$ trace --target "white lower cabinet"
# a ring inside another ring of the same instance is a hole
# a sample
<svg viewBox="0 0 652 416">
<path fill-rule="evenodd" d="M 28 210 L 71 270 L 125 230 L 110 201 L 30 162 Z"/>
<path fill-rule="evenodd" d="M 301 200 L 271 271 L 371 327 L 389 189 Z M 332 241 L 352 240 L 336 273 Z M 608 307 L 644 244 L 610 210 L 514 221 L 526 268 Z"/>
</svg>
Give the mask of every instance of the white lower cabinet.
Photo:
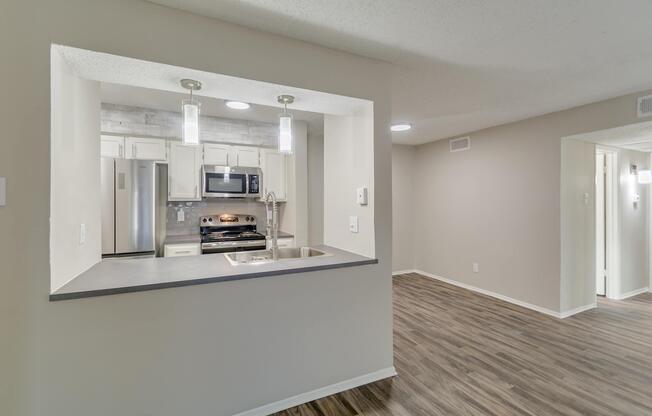
<svg viewBox="0 0 652 416">
<path fill-rule="evenodd" d="M 295 246 L 295 241 L 293 237 L 285 237 L 283 238 L 278 238 L 277 240 L 279 249 L 280 248 L 294 248 Z M 267 249 L 271 249 L 272 240 L 268 238 L 267 243 Z"/>
<path fill-rule="evenodd" d="M 201 193 L 202 146 L 183 145 L 177 142 L 169 142 L 168 183 L 168 201 L 198 201 L 202 200 Z"/>
<path fill-rule="evenodd" d="M 164 257 L 174 257 L 193 256 L 201 254 L 201 248 L 200 243 L 186 243 L 184 244 L 166 244 L 164 247 Z"/>
<path fill-rule="evenodd" d="M 273 192 L 276 196 L 277 201 L 286 201 L 287 197 L 287 159 L 285 155 L 271 149 L 260 149 L 260 158 L 262 174 L 262 192 L 261 199 L 269 192 Z"/>
</svg>

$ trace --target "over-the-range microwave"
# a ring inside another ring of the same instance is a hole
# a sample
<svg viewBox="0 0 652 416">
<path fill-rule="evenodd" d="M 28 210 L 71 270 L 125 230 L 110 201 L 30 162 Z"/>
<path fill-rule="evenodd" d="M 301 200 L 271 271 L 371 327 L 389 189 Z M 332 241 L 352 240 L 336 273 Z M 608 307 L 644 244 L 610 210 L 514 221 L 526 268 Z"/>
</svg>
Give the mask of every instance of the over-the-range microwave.
<svg viewBox="0 0 652 416">
<path fill-rule="evenodd" d="M 203 190 L 202 193 L 203 197 L 228 198 L 260 198 L 260 186 L 262 174 L 260 168 L 236 167 L 232 167 L 212 165 L 203 165 L 202 172 L 203 183 L 202 186 Z"/>
</svg>

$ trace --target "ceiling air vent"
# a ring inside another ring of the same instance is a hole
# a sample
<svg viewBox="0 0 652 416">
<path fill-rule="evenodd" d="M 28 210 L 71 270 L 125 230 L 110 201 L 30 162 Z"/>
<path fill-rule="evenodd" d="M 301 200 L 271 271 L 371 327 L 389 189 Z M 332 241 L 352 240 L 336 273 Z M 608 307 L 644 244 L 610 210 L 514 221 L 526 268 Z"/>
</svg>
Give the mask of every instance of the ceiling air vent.
<svg viewBox="0 0 652 416">
<path fill-rule="evenodd" d="M 647 96 L 639 97 L 638 100 L 637 110 L 637 114 L 639 118 L 648 117 L 652 117 L 652 94 Z"/>
<path fill-rule="evenodd" d="M 449 142 L 450 148 L 450 152 L 454 152 L 463 151 L 470 149 L 470 137 L 469 136 L 454 139 L 451 139 Z"/>
</svg>

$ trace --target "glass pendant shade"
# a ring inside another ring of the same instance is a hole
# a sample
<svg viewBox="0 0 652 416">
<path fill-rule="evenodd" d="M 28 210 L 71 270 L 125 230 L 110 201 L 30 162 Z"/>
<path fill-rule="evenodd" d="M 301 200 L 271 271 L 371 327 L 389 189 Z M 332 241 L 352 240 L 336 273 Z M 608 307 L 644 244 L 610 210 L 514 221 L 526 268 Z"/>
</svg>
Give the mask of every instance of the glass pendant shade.
<svg viewBox="0 0 652 416">
<path fill-rule="evenodd" d="M 183 144 L 190 145 L 199 145 L 199 126 L 200 106 L 199 102 L 191 98 L 187 100 L 182 100 L 182 111 L 183 117 L 182 138 Z"/>
<path fill-rule="evenodd" d="M 278 149 L 279 153 L 288 154 L 292 154 L 294 150 L 293 129 L 293 119 L 291 115 L 287 113 L 284 113 L 279 116 L 279 132 Z"/>
</svg>

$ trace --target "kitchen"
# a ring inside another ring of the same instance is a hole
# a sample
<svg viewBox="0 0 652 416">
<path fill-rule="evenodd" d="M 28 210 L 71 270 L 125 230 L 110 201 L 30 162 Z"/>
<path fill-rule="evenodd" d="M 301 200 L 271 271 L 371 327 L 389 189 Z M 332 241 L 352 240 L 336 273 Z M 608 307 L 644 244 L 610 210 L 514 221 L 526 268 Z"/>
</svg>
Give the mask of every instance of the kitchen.
<svg viewBox="0 0 652 416">
<path fill-rule="evenodd" d="M 271 192 L 276 197 L 278 220 L 277 244 L 280 248 L 320 243 L 320 229 L 308 236 L 308 202 L 310 193 L 323 194 L 323 171 L 310 170 L 314 184 L 308 190 L 307 181 L 296 181 L 296 176 L 308 177 L 308 151 L 323 159 L 323 115 L 294 111 L 292 153 L 280 153 L 276 145 L 279 126 L 271 121 L 278 116 L 278 109 L 240 102 L 201 97 L 200 135 L 202 141 L 196 145 L 185 145 L 181 138 L 182 115 L 179 111 L 184 94 L 102 82 L 101 135 L 102 177 L 102 253 L 104 259 L 138 257 L 150 255 L 169 257 L 247 250 L 271 250 L 272 240 L 266 223 L 272 220 L 272 203 L 265 204 L 264 197 Z M 324 220 L 312 214 L 313 221 L 321 226 Z M 139 176 L 131 173 L 148 172 Z"/>
<path fill-rule="evenodd" d="M 62 67 L 53 91 L 53 146 L 52 172 L 62 190 L 52 192 L 53 209 L 50 301 L 293 273 L 374 264 L 373 186 L 373 104 L 364 100 L 143 61 L 60 46 L 53 49 L 53 67 Z M 84 164 L 79 170 L 67 163 L 73 149 Z M 71 194 L 79 195 L 79 203 L 71 203 Z M 70 257 L 71 250 L 81 252 L 78 257 Z"/>
</svg>

